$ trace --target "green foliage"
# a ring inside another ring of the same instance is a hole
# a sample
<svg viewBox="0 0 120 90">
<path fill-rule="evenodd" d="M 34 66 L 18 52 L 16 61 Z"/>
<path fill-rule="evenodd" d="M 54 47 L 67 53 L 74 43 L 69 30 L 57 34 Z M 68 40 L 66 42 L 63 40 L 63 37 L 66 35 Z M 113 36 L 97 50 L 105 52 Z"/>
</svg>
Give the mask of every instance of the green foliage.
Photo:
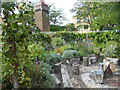
<svg viewBox="0 0 120 90">
<path fill-rule="evenodd" d="M 43 33 L 36 33 L 32 35 L 32 38 L 34 42 L 39 43 L 40 41 L 41 45 L 41 46 L 45 47 L 45 50 L 52 50 L 53 48 L 51 42 L 51 36 L 49 34 Z"/>
<path fill-rule="evenodd" d="M 79 56 L 86 57 L 90 54 L 89 53 L 81 50 L 78 51 Z"/>
<path fill-rule="evenodd" d="M 79 42 L 75 45 L 75 48 L 78 50 L 79 56 L 87 56 L 93 52 L 90 47 L 90 43 L 91 44 L 90 42 L 89 45 L 87 40 L 85 41 L 86 40 Z"/>
<path fill-rule="evenodd" d="M 64 26 L 54 25 L 50 25 L 50 31 L 65 31 L 66 29 L 66 27 Z"/>
<path fill-rule="evenodd" d="M 37 73 L 35 64 L 30 66 L 29 67 L 26 71 L 27 71 L 27 75 L 29 72 L 29 75 L 28 75 L 31 79 L 31 81 L 28 87 L 29 88 L 54 88 L 56 83 L 55 82 L 53 78 L 51 77 L 50 72 L 50 68 L 52 67 L 48 66 L 50 65 L 43 62 L 41 62 L 41 63 L 38 67 L 38 71 Z"/>
<path fill-rule="evenodd" d="M 61 54 L 62 55 L 65 49 L 65 46 L 59 46 L 61 47 L 56 47 L 54 50 L 55 52 Z"/>
<path fill-rule="evenodd" d="M 54 4 L 50 4 L 52 5 L 49 5 L 49 20 L 51 25 L 58 25 L 63 24 L 63 21 L 66 20 L 64 13 L 62 9 L 59 9 L 55 8 Z"/>
<path fill-rule="evenodd" d="M 64 39 L 61 38 L 63 37 L 55 37 L 53 38 L 52 39 L 52 45 L 55 47 L 63 46 L 65 43 Z"/>
<path fill-rule="evenodd" d="M 101 53 L 100 48 L 95 46 L 93 48 L 93 52 L 96 54 L 100 55 Z"/>
<path fill-rule="evenodd" d="M 44 62 L 48 63 L 53 66 L 54 66 L 54 64 L 59 62 L 63 60 L 62 56 L 60 54 L 56 53 L 49 53 L 51 54 L 46 54 L 45 57 Z"/>
<path fill-rule="evenodd" d="M 38 43 L 35 43 L 30 45 L 29 44 L 28 49 L 30 53 L 29 52 L 29 57 L 32 61 L 33 60 L 37 57 L 35 56 L 40 56 L 38 57 L 42 59 L 45 52 L 45 50 L 41 45 L 40 43 L 36 44 Z"/>
<path fill-rule="evenodd" d="M 81 42 L 82 40 L 87 38 L 91 38 L 94 45 L 98 48 L 105 48 L 108 55 L 109 52 L 111 56 L 114 56 L 119 57 L 120 45 L 119 46 L 120 40 L 120 32 L 110 31 L 112 32 L 104 32 L 98 33 L 100 32 L 86 34 L 67 32 L 63 32 L 52 34 L 40 33 L 32 34 L 32 30 L 35 25 L 33 21 L 34 21 L 34 17 L 33 8 L 30 3 L 27 3 L 23 2 L 19 4 L 19 3 L 8 2 L 4 2 L 2 6 L 3 16 L 2 33 L 2 45 L 3 43 L 2 52 L 2 74 L 3 79 L 2 80 L 4 89 L 5 88 L 9 88 L 11 89 L 16 86 L 12 84 L 18 81 L 17 86 L 19 83 L 19 86 L 15 88 L 24 87 L 22 88 L 29 87 L 54 87 L 54 84 L 51 77 L 49 72 L 52 66 L 56 63 L 62 60 L 62 57 L 66 59 L 75 58 L 73 57 L 78 57 L 78 52 L 75 50 L 65 50 L 65 49 L 70 48 L 74 48 L 79 50 L 80 55 L 87 55 L 89 49 L 87 50 L 85 42 L 81 47 L 77 46 L 77 43 L 75 45 L 75 42 Z M 52 42 L 55 47 L 64 47 L 64 48 L 65 51 L 62 56 L 52 52 Z M 34 62 L 36 55 L 40 56 L 39 57 L 39 61 L 41 62 L 41 66 L 39 66 L 39 72 L 36 74 Z M 108 43 L 108 45 L 105 43 L 110 41 L 114 41 L 115 47 L 111 49 L 112 45 L 112 43 Z M 13 80 L 12 81 L 13 76 L 14 75 L 17 77 Z M 17 13 L 13 10 L 17 9 L 19 13 Z M 35 78 L 39 79 L 37 82 Z M 50 38 L 53 38 L 53 42 L 51 41 L 52 39 Z M 68 46 L 63 46 L 66 44 Z M 43 63 L 46 62 L 47 64 Z M 70 47 L 69 46 L 71 43 Z M 114 50 L 112 51 L 109 50 Z"/>
<path fill-rule="evenodd" d="M 54 33 L 53 32 L 52 37 L 60 37 L 64 38 L 64 39 L 66 43 L 65 48 L 67 44 L 68 47 L 63 50 L 68 49 L 66 50 L 70 49 L 68 50 L 72 49 L 76 50 L 80 50 L 80 53 L 84 53 L 80 55 L 85 55 L 84 52 L 89 52 L 85 54 L 87 55 L 93 53 L 99 54 L 104 52 L 103 51 L 102 48 L 103 50 L 106 46 L 107 48 L 106 43 L 106 42 L 113 41 L 117 42 L 118 44 L 120 41 L 120 34 L 119 36 L 120 32 L 113 31 L 109 31 L 107 32 L 102 32 L 86 33 L 81 33 L 65 32 Z M 117 51 L 116 54 L 119 58 L 119 51 L 118 53 L 119 47 L 117 47 L 116 50 Z M 86 41 L 81 41 L 84 39 Z M 89 42 L 89 38 L 90 40 L 92 42 Z M 88 42 L 87 40 L 88 38 Z"/>
<path fill-rule="evenodd" d="M 110 41 L 106 43 L 106 47 L 104 49 L 104 55 L 108 57 L 117 57 L 116 54 L 117 54 L 116 49 L 117 48 L 119 47 L 117 42 L 113 41 Z"/>
<path fill-rule="evenodd" d="M 33 27 L 35 27 L 34 21 L 34 17 L 33 8 L 31 5 L 31 3 L 27 3 L 23 2 L 19 3 L 7 2 L 3 2 L 2 8 L 3 14 L 3 21 L 4 21 L 2 25 L 2 40 L 3 48 L 2 46 L 3 51 L 3 55 L 2 62 L 3 62 L 2 66 L 3 68 L 2 73 L 3 77 L 2 81 L 4 84 L 3 83 L 3 88 L 7 88 L 8 87 L 9 89 L 16 88 L 24 88 L 29 87 L 31 82 L 37 77 L 30 77 L 35 74 L 35 67 L 32 67 L 33 64 L 35 59 L 36 55 L 38 55 L 41 63 L 44 58 L 44 55 L 46 51 L 45 50 L 52 47 L 46 46 L 51 42 L 51 38 L 48 36 L 44 34 L 38 33 L 41 35 L 33 34 L 32 33 Z M 41 71 L 47 70 L 45 72 L 44 74 L 41 74 L 42 76 L 47 78 L 48 82 L 46 82 L 46 79 L 41 79 L 40 82 L 44 82 L 45 83 L 40 86 L 43 87 L 52 87 L 51 85 L 54 83 L 47 83 L 51 81 L 49 72 L 50 66 L 48 70 L 41 68 L 40 72 Z M 13 74 L 15 77 L 14 81 L 13 78 Z M 15 11 L 16 9 L 18 12 L 17 14 Z M 16 84 L 12 84 L 15 83 L 16 81 Z M 35 84 L 34 82 L 33 86 Z M 32 70 L 33 68 L 33 72 Z"/>
<path fill-rule="evenodd" d="M 75 13 L 76 14 L 75 17 L 77 17 L 78 20 L 80 20 L 88 18 L 87 24 L 88 23 L 89 23 L 92 30 L 111 30 L 120 29 L 118 22 L 119 12 L 119 2 L 80 2 L 80 0 L 78 0 L 75 5 L 73 9 L 71 11 Z"/>
<path fill-rule="evenodd" d="M 76 29 L 74 23 L 68 23 L 70 24 L 65 25 L 66 29 L 65 31 L 76 31 Z"/>
<path fill-rule="evenodd" d="M 78 57 L 78 53 L 77 50 L 65 50 L 62 56 L 64 59 L 68 59 L 77 58 Z"/>
<path fill-rule="evenodd" d="M 12 89 L 13 88 L 12 83 L 8 80 L 10 79 L 9 75 L 6 75 L 2 77 L 2 89 L 5 89 L 3 90 L 8 89 Z"/>
<path fill-rule="evenodd" d="M 19 3 L 9 2 L 3 2 L 2 6 L 3 20 L 2 29 L 2 33 L 3 51 L 3 59 L 2 57 L 3 62 L 3 83 L 4 81 L 4 79 L 6 80 L 7 79 L 7 81 L 12 83 L 16 82 L 16 86 L 15 84 L 12 86 L 10 87 L 14 87 L 18 88 L 19 86 L 19 77 L 21 77 L 21 74 L 19 74 L 23 71 L 23 67 L 24 67 L 26 63 L 26 67 L 29 60 L 30 61 L 28 58 L 29 51 L 27 50 L 27 46 L 30 41 L 31 41 L 30 38 L 32 32 L 30 31 L 34 24 L 34 23 L 30 21 L 32 21 L 34 20 L 33 15 L 35 14 L 31 11 L 33 11 L 33 6 L 32 8 L 31 3 L 27 3 L 27 4 L 24 2 Z M 12 75 L 15 75 L 16 78 L 14 80 L 10 79 L 13 78 Z M 17 14 L 15 11 L 16 9 L 18 12 Z M 7 82 L 5 83 L 6 85 L 7 83 Z M 4 84 L 3 87 L 5 87 Z M 8 77 L 6 78 L 5 78 L 4 77 Z"/>
<path fill-rule="evenodd" d="M 56 37 L 61 37 L 66 41 L 64 42 L 68 43 L 72 41 L 76 42 L 74 41 L 79 40 L 81 40 L 83 36 L 79 33 L 76 33 L 64 31 L 65 32 L 53 33 L 53 35 L 51 36 Z"/>
</svg>

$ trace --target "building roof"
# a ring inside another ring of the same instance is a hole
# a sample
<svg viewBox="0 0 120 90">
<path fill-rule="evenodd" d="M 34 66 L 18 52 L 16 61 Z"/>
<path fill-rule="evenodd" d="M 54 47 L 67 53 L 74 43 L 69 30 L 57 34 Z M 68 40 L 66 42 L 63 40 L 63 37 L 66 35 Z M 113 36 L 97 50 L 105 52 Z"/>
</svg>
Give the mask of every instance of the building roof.
<svg viewBox="0 0 120 90">
<path fill-rule="evenodd" d="M 46 5 L 44 1 L 45 0 L 39 0 L 38 3 L 40 3 L 48 7 L 47 3 Z"/>
</svg>

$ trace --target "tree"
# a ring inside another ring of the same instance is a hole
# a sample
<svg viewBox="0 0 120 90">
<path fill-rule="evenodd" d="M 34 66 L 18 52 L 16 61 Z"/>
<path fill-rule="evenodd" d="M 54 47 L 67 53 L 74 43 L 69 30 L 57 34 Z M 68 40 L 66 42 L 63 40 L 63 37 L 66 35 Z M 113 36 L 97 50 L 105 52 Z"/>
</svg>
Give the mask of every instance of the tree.
<svg viewBox="0 0 120 90">
<path fill-rule="evenodd" d="M 30 31 L 33 26 L 34 28 L 34 20 L 33 15 L 34 17 L 33 8 L 30 3 L 20 2 L 22 3 L 10 2 L 3 2 L 2 7 L 2 12 L 4 17 L 3 17 L 2 34 L 2 38 L 3 44 L 4 44 L 2 48 L 3 52 L 3 76 L 9 78 L 9 80 L 13 83 L 13 87 L 15 88 L 19 88 L 19 82 L 20 78 L 19 77 L 20 73 L 24 71 L 23 68 L 24 67 L 26 62 L 28 63 L 27 59 L 28 55 L 28 52 L 27 47 L 30 40 L 31 42 L 30 36 L 32 32 L 33 31 Z M 15 10 L 19 11 L 18 12 L 17 14 Z M 10 78 L 11 76 L 11 80 Z"/>
<path fill-rule="evenodd" d="M 3 76 L 2 80 L 3 86 L 2 84 L 3 89 L 9 88 L 7 89 L 20 88 L 47 88 L 54 87 L 54 81 L 50 75 L 50 70 L 51 68 L 48 62 L 42 61 L 45 57 L 44 53 L 48 53 L 45 49 L 45 45 L 42 45 L 41 39 L 44 43 L 45 44 L 51 41 L 50 37 L 46 36 L 46 35 L 41 33 L 39 34 L 33 34 L 32 31 L 33 30 L 37 29 L 34 23 L 34 16 L 33 7 L 31 3 L 22 2 L 18 3 L 14 2 L 3 2 L 2 7 L 3 18 L 2 31 L 2 45 L 3 43 L 2 51 L 2 63 L 3 61 L 2 68 L 2 76 Z M 36 56 L 40 57 L 41 65 L 38 66 L 39 69 L 37 71 L 37 66 L 35 66 L 39 63 L 34 62 Z M 16 12 L 17 9 L 17 14 Z M 50 47 L 52 46 L 47 46 Z"/>
<path fill-rule="evenodd" d="M 49 15 L 50 27 L 50 31 L 64 31 L 65 27 L 66 26 L 60 26 L 62 25 L 64 20 L 66 20 L 65 15 L 62 9 L 58 9 L 53 5 L 55 4 L 48 4 L 49 6 Z"/>
<path fill-rule="evenodd" d="M 76 29 L 74 24 L 72 23 L 70 23 L 63 26 L 55 25 L 50 25 L 51 32 L 52 31 L 76 31 L 78 29 Z"/>
<path fill-rule="evenodd" d="M 74 23 L 68 23 L 70 24 L 65 25 L 66 29 L 66 31 L 76 31 L 76 29 Z"/>
<path fill-rule="evenodd" d="M 50 25 L 50 31 L 65 31 L 66 30 L 66 26 L 54 25 Z"/>
<path fill-rule="evenodd" d="M 81 19 L 79 20 L 83 19 L 88 18 L 88 23 L 90 24 L 91 30 L 98 30 L 96 29 L 103 30 L 109 30 L 118 29 L 120 28 L 118 24 L 119 12 L 119 2 L 82 2 L 81 4 L 80 0 L 78 0 L 74 7 L 71 11 L 77 14 L 74 16 L 78 18 L 76 19 Z"/>
<path fill-rule="evenodd" d="M 53 5 L 49 5 L 49 20 L 51 25 L 59 25 L 63 24 L 63 21 L 66 20 L 64 13 L 62 9 L 56 9 L 54 5 L 52 4 Z"/>
</svg>

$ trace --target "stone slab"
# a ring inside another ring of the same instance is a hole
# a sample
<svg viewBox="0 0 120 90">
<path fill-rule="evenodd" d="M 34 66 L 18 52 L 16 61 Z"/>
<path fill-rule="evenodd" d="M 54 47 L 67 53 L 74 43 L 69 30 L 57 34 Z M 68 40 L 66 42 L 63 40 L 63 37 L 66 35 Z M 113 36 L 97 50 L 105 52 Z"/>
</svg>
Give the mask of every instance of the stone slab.
<svg viewBox="0 0 120 90">
<path fill-rule="evenodd" d="M 73 88 L 73 86 L 71 81 L 69 77 L 67 69 L 65 65 L 61 64 L 61 71 L 63 82 L 63 87 L 66 88 Z"/>
</svg>

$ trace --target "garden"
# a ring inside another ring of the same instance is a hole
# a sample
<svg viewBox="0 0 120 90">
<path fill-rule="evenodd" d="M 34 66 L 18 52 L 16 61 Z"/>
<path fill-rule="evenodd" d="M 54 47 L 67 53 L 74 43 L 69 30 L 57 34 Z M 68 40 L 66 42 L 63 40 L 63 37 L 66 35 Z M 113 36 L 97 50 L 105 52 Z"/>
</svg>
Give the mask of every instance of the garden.
<svg viewBox="0 0 120 90">
<path fill-rule="evenodd" d="M 4 16 L 3 20 L 4 22 L 2 26 L 2 79 L 2 89 L 25 88 L 57 88 L 55 87 L 63 88 L 61 85 L 57 86 L 58 82 L 56 82 L 55 75 L 54 73 L 56 72 L 59 73 L 60 69 L 61 68 L 65 66 L 63 65 L 60 67 L 55 67 L 62 64 L 69 64 L 69 62 L 71 66 L 72 59 L 74 61 L 73 59 L 79 59 L 77 60 L 81 63 L 78 64 L 83 64 L 84 60 L 85 60 L 84 57 L 89 57 L 89 55 L 93 54 L 98 58 L 102 55 L 104 57 L 103 59 L 107 57 L 110 58 L 115 58 L 120 59 L 120 34 L 119 30 L 115 31 L 97 32 L 86 33 L 68 32 L 67 31 L 51 33 L 41 33 L 43 32 L 35 33 L 31 32 L 34 30 L 35 24 L 32 22 L 34 19 L 31 12 L 33 9 L 29 4 L 22 3 L 20 7 L 17 6 L 17 4 L 11 3 L 5 3 L 7 2 L 3 3 L 2 8 L 4 8 L 3 12 Z M 19 14 L 14 13 L 15 8 L 19 8 Z M 58 74 L 59 79 L 61 77 Z M 58 69 L 55 71 L 55 68 Z M 24 12 L 22 11 L 24 8 Z M 99 59 L 95 60 L 99 61 Z M 84 67 L 80 67 L 81 69 Z"/>
<path fill-rule="evenodd" d="M 17 45 L 17 55 L 18 55 L 14 61 L 18 64 L 17 68 L 12 65 L 13 61 L 11 59 L 7 58 L 9 54 L 6 54 L 8 49 L 6 49 L 7 47 L 4 48 L 4 52 L 5 56 L 3 58 L 3 88 L 13 88 L 12 75 L 15 68 L 16 70 L 19 86 L 21 88 L 26 88 L 24 87 L 31 88 L 51 88 L 55 87 L 56 84 L 53 78 L 49 76 L 55 67 L 55 64 L 60 62 L 64 63 L 69 60 L 70 61 L 74 58 L 79 58 L 81 63 L 83 61 L 83 57 L 86 57 L 91 54 L 94 54 L 98 56 L 102 54 L 104 55 L 104 57 L 116 58 L 120 58 L 119 55 L 120 55 L 119 52 L 120 46 L 118 42 L 119 42 L 119 34 L 120 32 L 112 31 L 110 32 L 106 32 L 88 33 L 83 34 L 79 33 L 69 33 L 71 32 L 51 33 L 47 34 L 45 33 L 31 34 L 30 41 L 26 40 L 26 42 L 23 47 L 20 45 L 24 43 L 22 43 Z M 37 63 L 35 62 L 39 62 L 39 64 L 35 64 Z M 25 39 L 24 37 L 23 41 Z M 37 70 L 36 69 L 37 66 Z"/>
</svg>

